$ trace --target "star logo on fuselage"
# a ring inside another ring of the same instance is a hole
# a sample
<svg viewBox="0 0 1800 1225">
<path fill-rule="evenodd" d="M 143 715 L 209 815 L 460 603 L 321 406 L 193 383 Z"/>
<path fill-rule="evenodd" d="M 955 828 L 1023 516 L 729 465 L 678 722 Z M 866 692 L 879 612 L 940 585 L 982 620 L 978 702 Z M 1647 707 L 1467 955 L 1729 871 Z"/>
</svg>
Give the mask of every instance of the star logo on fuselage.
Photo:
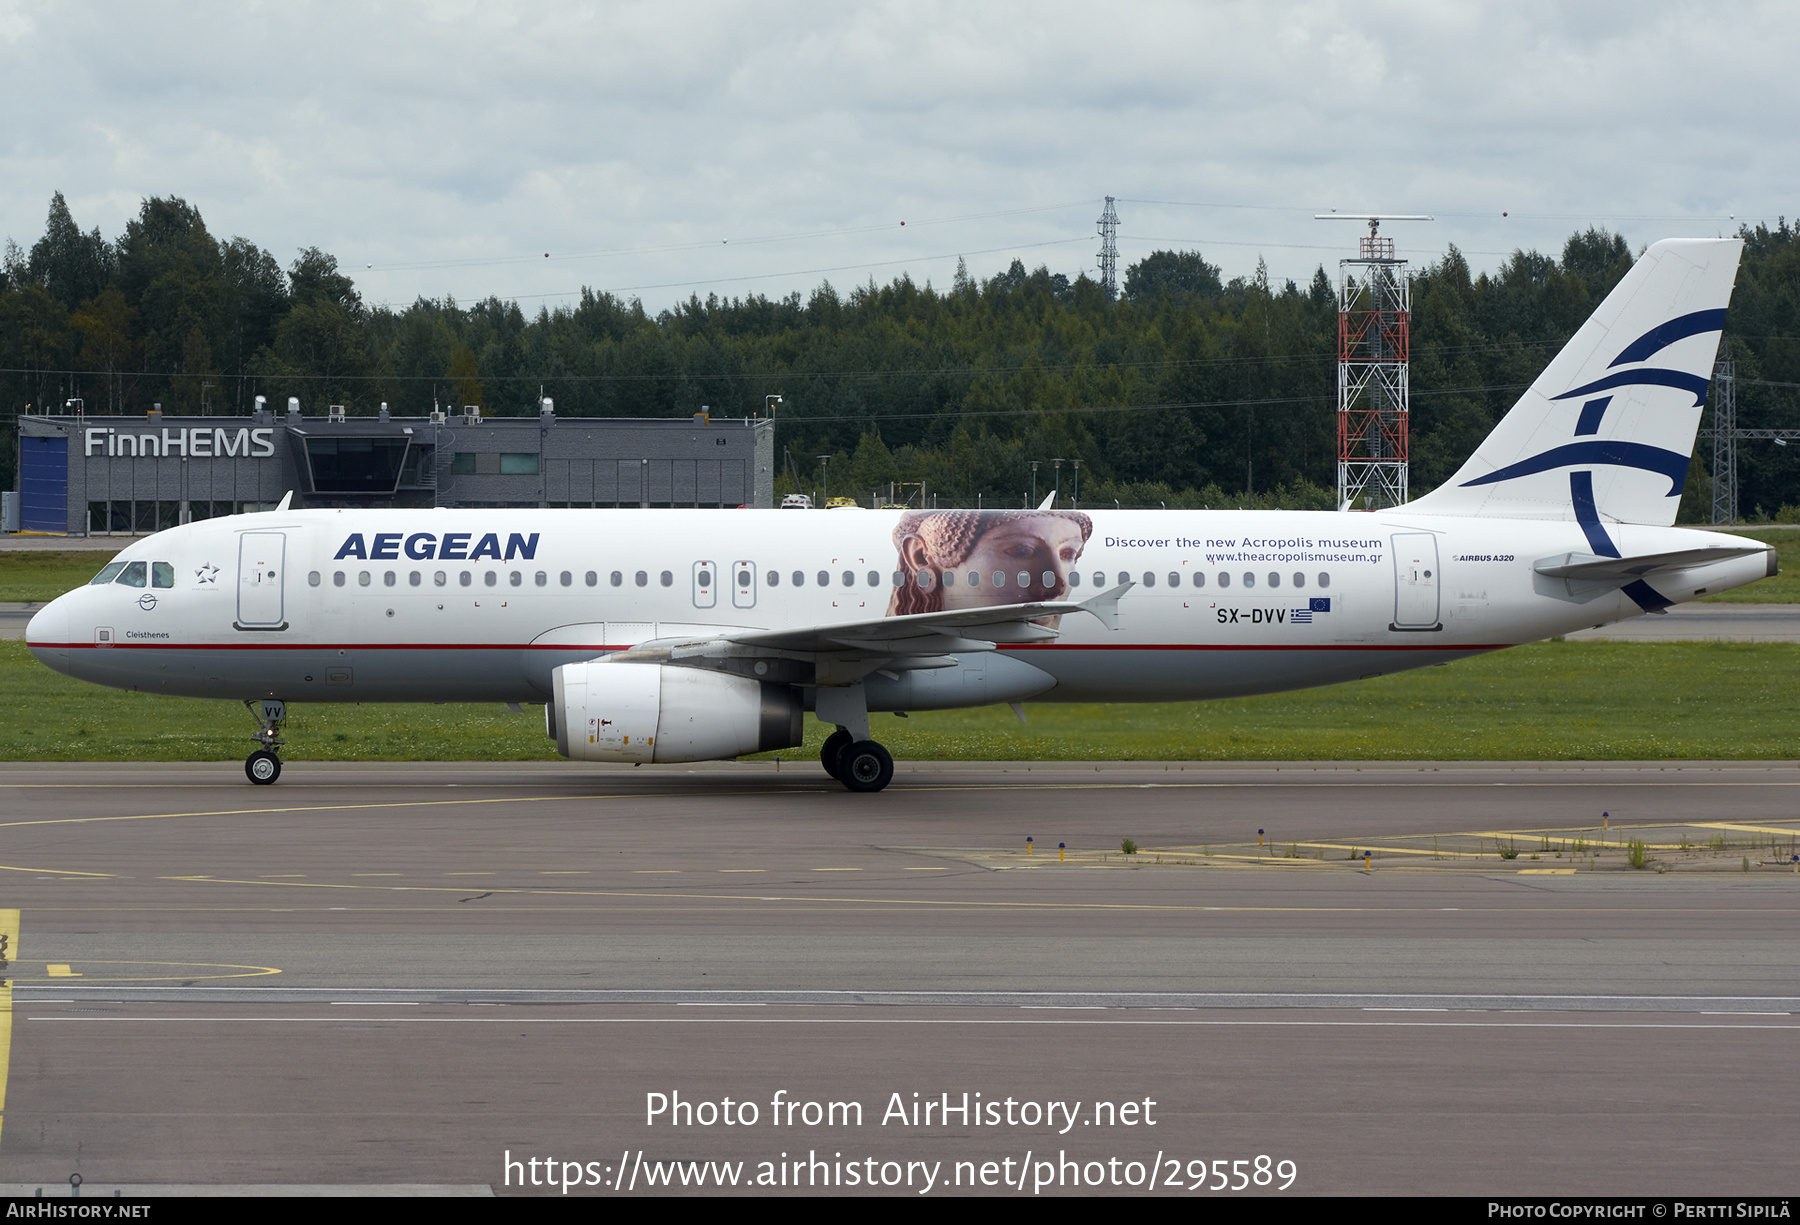
<svg viewBox="0 0 1800 1225">
<path fill-rule="evenodd" d="M 197 569 L 195 573 L 198 582 L 203 585 L 210 585 L 214 583 L 219 570 L 215 565 L 208 563 Z"/>
</svg>

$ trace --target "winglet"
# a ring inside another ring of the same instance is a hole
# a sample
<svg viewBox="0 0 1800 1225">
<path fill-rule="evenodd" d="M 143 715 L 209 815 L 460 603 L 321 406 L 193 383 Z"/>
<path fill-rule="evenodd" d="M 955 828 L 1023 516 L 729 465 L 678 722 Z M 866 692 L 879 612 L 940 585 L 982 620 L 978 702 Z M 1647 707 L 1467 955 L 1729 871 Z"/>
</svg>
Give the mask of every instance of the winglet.
<svg viewBox="0 0 1800 1225">
<path fill-rule="evenodd" d="M 1100 619 L 1107 628 L 1113 630 L 1118 630 L 1118 604 L 1121 597 L 1135 585 L 1134 581 L 1128 580 L 1122 584 L 1080 603 L 1079 607 Z"/>
<path fill-rule="evenodd" d="M 1046 497 L 1037 509 L 1040 513 L 1051 509 L 1057 495 L 1054 489 Z"/>
<path fill-rule="evenodd" d="M 294 491 L 290 489 L 284 495 L 276 507 L 274 508 L 276 512 L 284 512 L 289 510 L 293 496 Z"/>
</svg>

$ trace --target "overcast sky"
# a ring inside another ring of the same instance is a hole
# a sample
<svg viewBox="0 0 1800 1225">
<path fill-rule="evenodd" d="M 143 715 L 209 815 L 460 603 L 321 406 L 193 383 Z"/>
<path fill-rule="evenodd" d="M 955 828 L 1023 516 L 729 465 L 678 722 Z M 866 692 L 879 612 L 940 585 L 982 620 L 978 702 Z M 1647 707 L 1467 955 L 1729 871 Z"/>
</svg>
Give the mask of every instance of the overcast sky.
<svg viewBox="0 0 1800 1225">
<path fill-rule="evenodd" d="M 1270 4 L 720 3 L 160 3 L 0 0 L 0 231 L 27 247 L 41 235 L 50 194 L 63 190 L 79 225 L 115 237 L 146 195 L 181 195 L 199 208 L 215 236 L 244 235 L 288 263 L 307 245 L 333 252 L 370 301 L 404 305 L 415 297 L 518 298 L 526 309 L 566 301 L 584 285 L 641 298 L 652 311 L 696 293 L 783 295 L 900 276 L 948 285 L 960 253 L 978 278 L 1019 259 L 1072 275 L 1095 268 L 1103 196 L 1119 197 L 1121 268 L 1158 248 L 1197 249 L 1231 276 L 1251 273 L 1260 254 L 1274 277 L 1304 280 L 1353 246 L 1357 225 L 1312 220 L 1318 211 L 1434 213 L 1436 221 L 1391 224 L 1405 254 L 1432 260 L 1453 243 L 1484 269 L 1518 246 L 1557 252 L 1572 229 L 1606 225 L 1640 246 L 1662 236 L 1717 234 L 1796 211 L 1799 7 L 1721 3 Z"/>
</svg>

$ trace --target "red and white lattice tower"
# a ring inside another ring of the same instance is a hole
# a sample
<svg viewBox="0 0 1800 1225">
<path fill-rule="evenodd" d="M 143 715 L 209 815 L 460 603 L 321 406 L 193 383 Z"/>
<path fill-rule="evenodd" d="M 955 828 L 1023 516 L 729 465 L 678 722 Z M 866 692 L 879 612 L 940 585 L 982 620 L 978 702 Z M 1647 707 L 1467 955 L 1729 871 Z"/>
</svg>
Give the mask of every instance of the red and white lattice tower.
<svg viewBox="0 0 1800 1225">
<path fill-rule="evenodd" d="M 1396 257 L 1394 240 L 1378 235 L 1381 220 L 1432 220 L 1428 215 L 1322 214 L 1320 219 L 1350 219 L 1368 222 L 1369 235 L 1361 239 L 1358 258 L 1341 260 L 1338 301 L 1337 498 L 1340 509 L 1379 509 L 1408 501 L 1409 427 L 1410 285 L 1406 261 Z"/>
</svg>

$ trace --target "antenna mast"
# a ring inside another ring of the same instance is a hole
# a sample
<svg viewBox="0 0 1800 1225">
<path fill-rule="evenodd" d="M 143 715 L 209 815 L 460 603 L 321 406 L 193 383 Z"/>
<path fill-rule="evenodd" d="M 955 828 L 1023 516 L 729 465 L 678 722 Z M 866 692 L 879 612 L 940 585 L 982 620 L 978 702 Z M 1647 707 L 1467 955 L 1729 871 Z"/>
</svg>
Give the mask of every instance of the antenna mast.
<svg viewBox="0 0 1800 1225">
<path fill-rule="evenodd" d="M 1102 242 L 1099 258 L 1101 286 L 1108 303 L 1116 301 L 1118 293 L 1117 276 L 1118 251 L 1117 244 L 1117 232 L 1119 221 L 1114 197 L 1108 196 L 1105 200 L 1105 209 L 1097 225 Z"/>
<path fill-rule="evenodd" d="M 1360 500 L 1366 510 L 1399 505 L 1408 500 L 1409 442 L 1410 284 L 1406 261 L 1396 258 L 1394 240 L 1378 235 L 1381 221 L 1432 220 L 1428 215 L 1328 213 L 1315 218 L 1367 221 L 1370 233 L 1360 241 L 1358 258 L 1341 260 L 1338 305 L 1337 501 L 1340 510 L 1353 509 Z"/>
</svg>

